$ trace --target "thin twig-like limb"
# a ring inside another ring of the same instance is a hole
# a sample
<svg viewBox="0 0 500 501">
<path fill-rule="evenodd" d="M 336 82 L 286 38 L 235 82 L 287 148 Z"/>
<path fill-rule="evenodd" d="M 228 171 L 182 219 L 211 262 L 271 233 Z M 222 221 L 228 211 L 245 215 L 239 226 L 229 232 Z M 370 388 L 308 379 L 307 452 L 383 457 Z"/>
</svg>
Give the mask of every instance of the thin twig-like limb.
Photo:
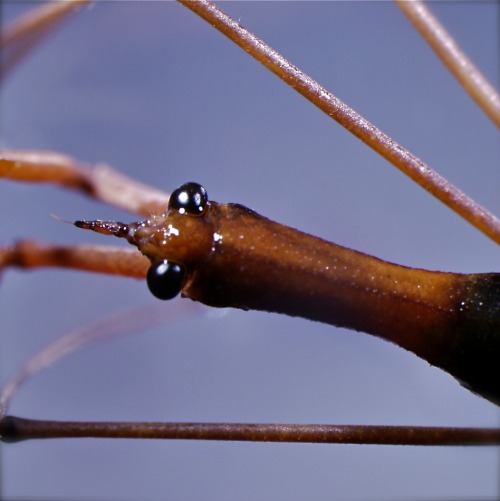
<svg viewBox="0 0 500 501">
<path fill-rule="evenodd" d="M 148 259 L 135 250 L 131 249 L 123 249 L 111 246 L 83 245 L 68 246 L 44 243 L 28 240 L 21 240 L 10 245 L 0 246 L 0 271 L 8 267 L 15 267 L 27 269 L 45 267 L 70 268 L 80 270 L 141 279 L 145 278 L 150 263 Z"/>
<path fill-rule="evenodd" d="M 11 24 L 3 31 L 1 40 L 4 48 L 9 45 L 17 42 L 28 36 L 32 35 L 40 30 L 48 28 L 52 30 L 58 22 L 62 20 L 69 14 L 82 6 L 91 2 L 91 0 L 73 0 L 69 1 L 56 1 L 44 4 L 36 9 L 31 10 Z"/>
<path fill-rule="evenodd" d="M 74 0 L 70 1 L 58 1 L 43 5 L 36 9 L 30 11 L 3 30 L 0 39 L 0 45 L 2 49 L 1 73 L 0 78 L 2 81 L 14 68 L 30 51 L 38 46 L 42 38 L 53 32 L 54 28 L 71 13 L 82 6 L 89 3 L 92 0 Z"/>
<path fill-rule="evenodd" d="M 164 211 L 169 199 L 169 194 L 141 183 L 116 171 L 105 164 L 99 164 L 89 167 L 68 156 L 59 153 L 38 151 L 2 150 L 0 154 L 0 178 L 23 182 L 38 183 L 50 183 L 73 189 L 103 202 L 125 210 L 145 216 Z"/>
<path fill-rule="evenodd" d="M 462 50 L 440 22 L 420 0 L 409 1 L 405 0 L 395 0 L 399 7 L 449 70 L 474 100 L 499 128 L 500 126 L 500 96 L 478 69 Z"/>
<path fill-rule="evenodd" d="M 500 220 L 461 191 L 419 159 L 332 94 L 310 77 L 301 71 L 268 45 L 223 12 L 207 0 L 177 0 L 205 20 L 247 52 L 287 84 L 377 152 L 426 190 L 494 241 L 500 244 Z"/>
<path fill-rule="evenodd" d="M 15 442 L 31 439 L 54 438 L 86 438 L 181 439 L 237 441 L 300 443 L 328 443 L 432 446 L 443 445 L 453 446 L 474 445 L 500 445 L 500 429 L 449 428 L 435 427 L 339 425 L 256 424 L 234 423 L 207 423 L 83 422 L 45 421 L 7 416 L 0 421 L 0 439 L 5 442 Z"/>
<path fill-rule="evenodd" d="M 113 314 L 98 321 L 75 330 L 57 339 L 38 352 L 26 362 L 18 373 L 0 390 L 0 422 L 7 413 L 10 401 L 24 383 L 42 370 L 53 365 L 57 361 L 93 343 L 135 332 L 141 332 L 147 329 L 165 322 L 168 320 L 169 324 L 186 316 L 191 316 L 193 312 L 199 311 L 202 307 L 196 303 L 184 301 L 167 307 L 162 305 L 161 309 L 158 304 L 142 306 Z"/>
</svg>

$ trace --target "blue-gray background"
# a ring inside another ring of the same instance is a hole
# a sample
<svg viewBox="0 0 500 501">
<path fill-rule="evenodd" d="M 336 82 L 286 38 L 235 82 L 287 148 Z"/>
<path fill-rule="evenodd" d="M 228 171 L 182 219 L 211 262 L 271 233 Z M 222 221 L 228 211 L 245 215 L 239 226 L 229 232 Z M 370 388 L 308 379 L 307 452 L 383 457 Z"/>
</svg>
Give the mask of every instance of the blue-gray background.
<svg viewBox="0 0 500 501">
<path fill-rule="evenodd" d="M 41 46 L 9 79 L 1 93 L 1 147 L 62 151 L 88 162 L 104 161 L 137 178 L 169 191 L 188 179 L 203 183 L 214 200 L 240 202 L 271 218 L 347 246 L 405 265 L 460 272 L 500 271 L 498 247 L 439 204 L 185 8 L 169 2 L 99 2 L 77 14 Z M 58 419 L 396 424 L 455 426 L 498 426 L 499 409 L 461 388 L 452 378 L 402 350 L 366 335 L 284 316 L 227 310 L 220 315 L 196 313 L 180 322 L 94 346 L 63 361 L 33 379 L 14 400 L 11 412 L 21 416 Z M 148 441 L 60 440 L 2 446 L 2 495 L 27 499 L 249 499 L 454 499 L 498 497 L 499 454 L 496 448 L 424 448 Z M 223 3 L 224 9 L 357 110 L 497 214 L 500 210 L 499 133 L 454 81 L 392 3 L 276 3 Z M 7 271 L 0 286 L 1 370 L 3 382 L 33 353 L 63 333 L 114 311 L 153 301 L 142 282 L 68 271 Z M 1 242 L 26 237 L 63 242 L 116 243 L 50 219 L 51 212 L 69 219 L 133 217 L 56 188 L 0 182 Z M 483 71 L 498 86 L 498 3 L 439 3 L 431 6 Z M 4 24 L 33 4 L 2 3 Z"/>
</svg>

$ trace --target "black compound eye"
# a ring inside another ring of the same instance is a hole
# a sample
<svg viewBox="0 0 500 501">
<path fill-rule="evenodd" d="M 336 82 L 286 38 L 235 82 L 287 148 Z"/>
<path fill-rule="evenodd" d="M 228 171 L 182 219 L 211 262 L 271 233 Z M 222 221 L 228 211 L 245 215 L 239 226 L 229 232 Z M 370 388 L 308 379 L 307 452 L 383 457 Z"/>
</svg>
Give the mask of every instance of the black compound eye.
<svg viewBox="0 0 500 501">
<path fill-rule="evenodd" d="M 176 210 L 183 214 L 188 214 L 197 216 L 201 215 L 208 203 L 207 193 L 204 187 L 197 183 L 190 182 L 183 185 L 174 191 L 173 191 L 169 200 L 168 208 Z"/>
<path fill-rule="evenodd" d="M 157 299 L 166 300 L 172 299 L 180 293 L 183 285 L 185 273 L 184 269 L 181 265 L 164 260 L 158 263 L 152 264 L 147 273 L 147 284 L 150 291 Z"/>
</svg>

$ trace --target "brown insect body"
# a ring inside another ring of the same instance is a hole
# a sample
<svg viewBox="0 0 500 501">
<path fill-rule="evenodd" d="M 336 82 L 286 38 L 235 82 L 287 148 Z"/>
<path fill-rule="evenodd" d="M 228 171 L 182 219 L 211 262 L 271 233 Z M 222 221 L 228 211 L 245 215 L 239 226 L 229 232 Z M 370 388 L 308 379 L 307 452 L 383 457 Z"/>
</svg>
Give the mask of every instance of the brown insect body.
<svg viewBox="0 0 500 501">
<path fill-rule="evenodd" d="M 128 225 L 106 222 L 77 223 L 81 226 L 125 237 L 154 263 L 166 260 L 182 264 L 187 271 L 182 292 L 184 296 L 213 307 L 226 307 L 282 313 L 366 332 L 395 343 L 456 377 L 467 388 L 498 404 L 500 400 L 500 366 L 497 361 L 500 350 L 500 275 L 492 273 L 470 275 L 429 271 L 400 266 L 326 241 L 272 221 L 241 205 L 208 202 L 201 215 L 193 215 L 170 208 L 167 213 Z"/>
<path fill-rule="evenodd" d="M 338 241 L 411 266 L 478 272 L 498 269 L 498 248 L 454 220 L 388 169 L 379 157 L 356 149 L 346 134 L 306 107 L 295 94 L 281 90 L 267 74 L 224 43 L 170 3 L 99 3 L 77 15 L 71 26 L 30 60 L 3 96 L 2 115 L 7 146 L 58 149 L 88 161 L 106 160 L 159 186 L 178 182 L 177 176 L 207 180 L 221 187 L 221 199 L 229 200 L 233 193 L 279 220 L 326 236 L 334 224 Z M 72 418 L 156 419 L 274 421 L 381 423 L 458 426 L 498 426 L 498 409 L 460 389 L 452 379 L 390 345 L 311 322 L 233 311 L 220 320 L 201 318 L 202 328 L 164 326 L 152 345 L 139 336 L 125 355 L 119 342 L 86 358 L 56 367 L 44 390 L 37 385 L 13 408 L 27 415 Z M 265 453 L 257 446 L 230 444 L 135 444 L 114 446 L 98 439 L 81 443 L 29 442 L 2 450 L 5 495 L 102 498 L 112 488 L 114 497 L 164 498 L 166 493 L 183 493 L 184 497 L 225 497 L 247 491 L 247 497 L 322 497 L 333 489 L 342 498 L 379 498 L 497 497 L 498 455 L 494 449 L 419 448 L 266 446 Z M 237 3 L 223 6 L 336 93 L 445 174 L 498 212 L 493 165 L 497 165 L 496 133 L 434 63 L 430 52 L 388 3 L 326 3 L 307 4 Z M 4 358 L 1 371 L 7 376 L 50 335 L 88 322 L 104 309 L 120 308 L 141 297 L 141 286 L 118 279 L 98 283 L 100 278 L 35 272 L 16 294 L 16 281 L 26 279 L 19 273 L 4 273 Z M 60 240 L 65 228 L 46 220 L 49 211 L 66 216 L 91 213 L 93 208 L 75 206 L 63 195 L 29 187 L 29 203 L 22 203 L 18 186 L 1 192 L 7 216 L 2 225 L 3 242 L 28 234 L 35 239 Z M 496 75 L 494 4 L 461 5 L 431 5 L 493 80 Z M 91 270 L 111 273 L 111 259 L 121 275 L 131 270 L 108 248 Z M 72 267 L 86 262 L 79 248 L 71 248 Z M 276 187 L 294 196 L 275 196 Z M 81 372 L 87 384 L 75 387 Z M 107 370 L 120 375 L 114 385 Z M 71 244 L 80 238 L 68 229 Z M 58 476 L 62 464 L 72 471 Z M 56 322 L 71 317 L 71 326 Z M 155 378 L 150 385 L 142 370 Z M 21 7 L 7 2 L 4 10 Z M 228 482 L 213 482 L 223 474 Z M 123 394 L 127 408 L 119 407 Z M 358 10 L 357 20 L 348 14 Z M 103 373 L 104 384 L 95 381 Z"/>
</svg>

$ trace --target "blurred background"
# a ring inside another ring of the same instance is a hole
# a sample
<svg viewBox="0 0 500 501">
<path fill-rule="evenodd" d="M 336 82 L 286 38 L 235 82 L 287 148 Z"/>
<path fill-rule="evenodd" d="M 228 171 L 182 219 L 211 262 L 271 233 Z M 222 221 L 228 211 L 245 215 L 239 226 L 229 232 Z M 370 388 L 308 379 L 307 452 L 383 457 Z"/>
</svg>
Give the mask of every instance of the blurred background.
<svg viewBox="0 0 500 501">
<path fill-rule="evenodd" d="M 270 218 L 346 246 L 404 265 L 447 271 L 472 272 L 500 271 L 498 247 L 445 208 L 184 7 L 170 2 L 99 2 L 74 14 L 13 73 L 1 90 L 0 147 L 62 151 L 88 163 L 105 162 L 125 173 L 169 192 L 185 181 L 201 182 L 213 200 L 242 203 Z M 181 320 L 166 321 L 160 327 L 93 346 L 58 363 L 31 380 L 13 401 L 11 414 L 48 419 L 323 423 L 457 426 L 500 426 L 499 408 L 465 390 L 450 376 L 396 347 L 367 335 L 299 319 L 264 313 L 192 308 Z M 498 499 L 499 448 L 345 446 L 162 441 L 50 440 L 1 446 L 2 496 L 8 499 L 126 500 L 189 499 L 333 499 L 359 500 Z M 461 89 L 394 5 L 386 2 L 224 2 L 222 8 L 347 103 L 495 213 L 500 214 L 499 140 L 494 126 Z M 59 336 L 114 312 L 155 303 L 143 282 L 64 270 L 6 271 L 0 284 L 1 380 L 3 384 L 33 354 Z M 24 237 L 67 243 L 121 244 L 50 219 L 52 213 L 67 219 L 138 219 L 130 215 L 55 187 L 0 182 L 1 243 Z M 498 3 L 434 3 L 430 6 L 488 78 L 499 87 Z M 39 2 L 2 2 L 3 25 Z M 183 300 L 160 306 L 175 315 Z"/>
</svg>

